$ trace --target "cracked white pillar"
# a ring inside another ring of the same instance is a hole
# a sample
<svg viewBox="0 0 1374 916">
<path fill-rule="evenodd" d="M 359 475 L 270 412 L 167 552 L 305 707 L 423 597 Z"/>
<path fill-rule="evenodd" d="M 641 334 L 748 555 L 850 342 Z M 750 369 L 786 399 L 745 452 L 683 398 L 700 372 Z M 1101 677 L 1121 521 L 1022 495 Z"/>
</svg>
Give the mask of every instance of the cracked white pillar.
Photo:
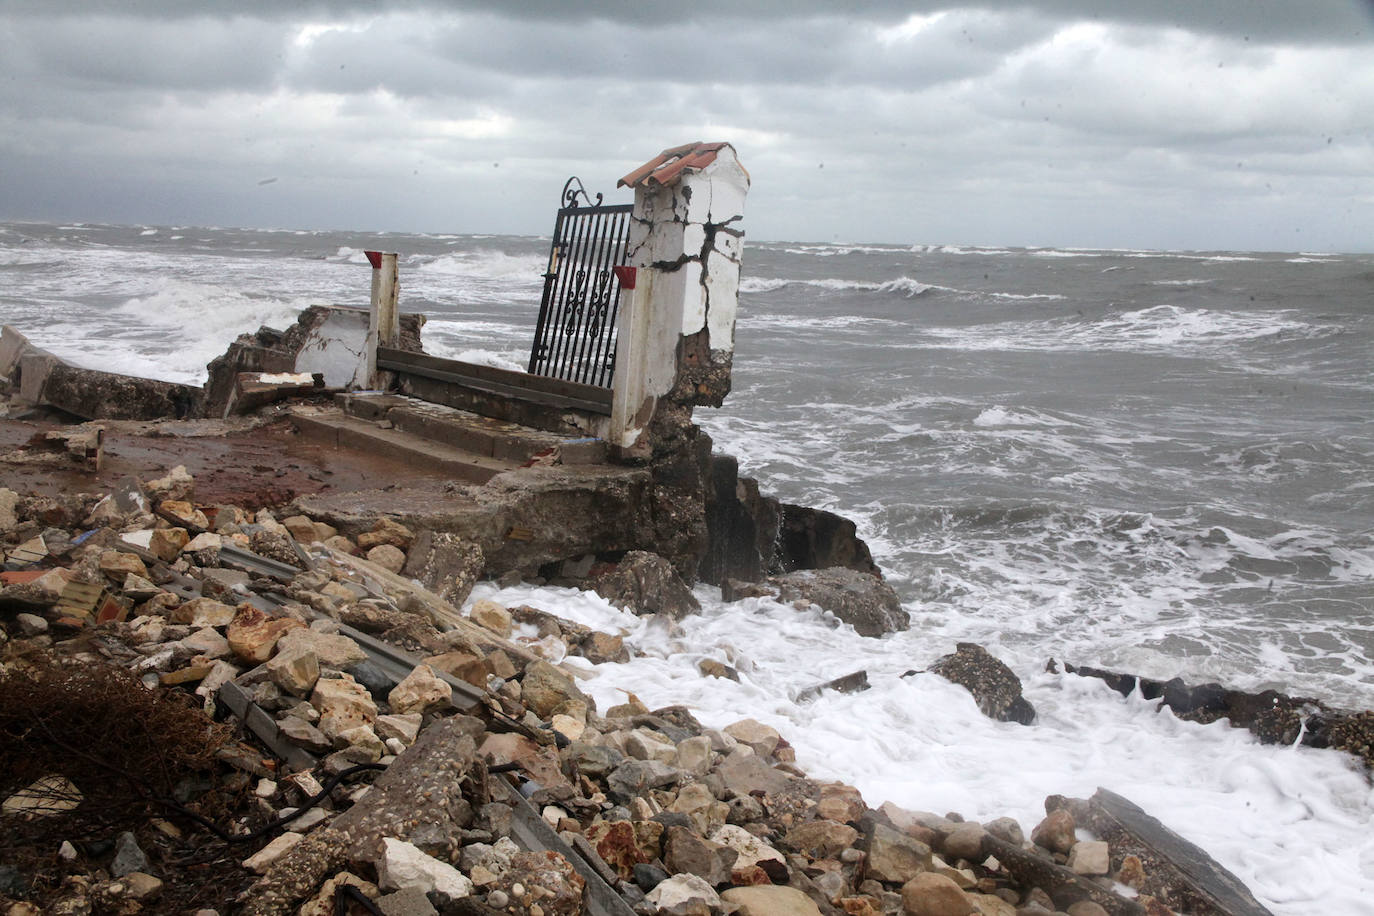
<svg viewBox="0 0 1374 916">
<path fill-rule="evenodd" d="M 750 180 L 729 143 L 695 144 L 668 150 L 619 182 L 634 188 L 635 200 L 626 258 L 637 270 L 634 290 L 626 290 L 620 308 L 610 443 L 631 453 L 644 453 L 649 446 L 643 435 L 660 400 L 671 392 L 684 403 L 718 405 L 728 391 L 738 299 L 743 207 Z"/>
</svg>

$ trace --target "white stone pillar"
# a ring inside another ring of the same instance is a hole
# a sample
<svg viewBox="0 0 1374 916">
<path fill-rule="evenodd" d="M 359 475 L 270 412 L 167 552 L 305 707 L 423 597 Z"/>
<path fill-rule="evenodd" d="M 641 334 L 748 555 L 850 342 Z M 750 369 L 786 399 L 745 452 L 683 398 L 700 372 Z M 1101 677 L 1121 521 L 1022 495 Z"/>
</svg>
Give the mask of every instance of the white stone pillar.
<svg viewBox="0 0 1374 916">
<path fill-rule="evenodd" d="M 635 203 L 628 245 L 628 262 L 637 268 L 635 288 L 621 304 L 610 443 L 631 454 L 648 452 L 645 432 L 661 399 L 670 396 L 686 405 L 719 405 L 729 389 L 743 232 L 740 224 L 750 180 L 730 144 L 693 144 L 668 150 L 619 182 L 635 188 Z"/>
</svg>

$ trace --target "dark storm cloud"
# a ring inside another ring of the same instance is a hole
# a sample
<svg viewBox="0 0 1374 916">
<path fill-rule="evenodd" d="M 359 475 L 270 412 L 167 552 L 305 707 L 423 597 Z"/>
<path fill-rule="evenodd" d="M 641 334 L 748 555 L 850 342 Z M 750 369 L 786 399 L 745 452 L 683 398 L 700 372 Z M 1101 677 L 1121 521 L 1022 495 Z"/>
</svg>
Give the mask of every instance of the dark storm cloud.
<svg viewBox="0 0 1374 916">
<path fill-rule="evenodd" d="M 1099 0 L 983 0 L 979 3 L 915 2 L 908 0 L 871 0 L 864 2 L 825 0 L 695 0 L 691 3 L 655 3 L 639 0 L 451 0 L 237 0 L 229 4 L 189 3 L 184 0 L 6 0 L 0 11 L 45 17 L 68 15 L 82 17 L 96 13 L 152 19 L 196 18 L 211 15 L 226 19 L 249 17 L 273 20 L 295 20 L 316 16 L 373 16 L 412 11 L 453 12 L 487 11 L 504 17 L 572 25 L 589 21 L 610 21 L 642 26 L 659 26 L 693 20 L 725 18 L 775 22 L 815 16 L 894 23 L 909 15 L 970 6 L 996 11 L 1025 11 L 1055 19 L 1113 21 L 1282 41 L 1358 42 L 1366 40 L 1374 23 L 1374 0 L 1136 0 L 1124 3 L 1104 3 Z"/>
<path fill-rule="evenodd" d="M 1366 0 L 1223 0 L 1105 4 L 1083 0 L 991 0 L 966 6 L 952 3 L 697 0 L 693 3 L 403 0 L 399 2 L 254 0 L 212 5 L 181 0 L 0 0 L 0 215 L 142 221 L 364 226 L 475 231 L 544 231 L 550 196 L 572 171 L 603 187 L 663 146 L 693 139 L 732 139 L 755 178 L 749 216 L 755 237 L 1282 247 L 1291 222 L 1342 209 L 1326 230 L 1329 246 L 1366 247 L 1374 236 L 1374 191 L 1366 164 L 1374 154 L 1374 13 Z"/>
</svg>

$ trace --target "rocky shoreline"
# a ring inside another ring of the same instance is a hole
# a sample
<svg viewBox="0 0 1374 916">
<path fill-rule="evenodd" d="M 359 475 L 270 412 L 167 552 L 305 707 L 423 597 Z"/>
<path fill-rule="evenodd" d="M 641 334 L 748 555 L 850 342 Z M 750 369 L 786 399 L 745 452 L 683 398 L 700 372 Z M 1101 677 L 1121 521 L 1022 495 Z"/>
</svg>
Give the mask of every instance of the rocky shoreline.
<svg viewBox="0 0 1374 916">
<path fill-rule="evenodd" d="M 13 826 L 0 891 L 8 913 L 329 913 L 339 903 L 358 912 L 602 916 L 609 911 L 680 916 L 1039 914 L 1266 912 L 1215 863 L 1185 869 L 1162 849 L 1173 834 L 1123 829 L 1110 799 L 1046 799 L 1047 818 L 1026 838 L 1012 819 L 967 824 L 960 816 L 870 806 L 852 786 L 814 782 L 798 769 L 784 735 L 748 718 L 720 730 L 702 727 L 684 706 L 650 710 L 635 699 L 602 711 L 579 688 L 567 654 L 610 665 L 629 656 L 624 641 L 534 608 L 463 602 L 483 569 L 481 558 L 450 533 L 412 530 L 385 515 L 348 532 L 287 507 L 202 503 L 192 474 L 175 468 L 146 482 L 128 478 L 113 492 L 40 496 L 0 490 L 0 536 L 8 562 L 0 602 L 4 642 L 0 710 L 6 748 L 5 817 Z M 669 563 L 651 553 L 558 571 L 636 613 L 687 614 L 696 601 Z M 1034 718 L 1014 675 L 976 646 L 964 645 L 931 669 L 971 689 L 985 715 L 1026 723 Z M 725 582 L 734 594 L 774 591 L 785 600 L 839 608 L 859 591 L 843 569 L 792 572 L 760 583 Z M 855 622 L 896 628 L 889 589 L 871 588 Z M 78 735 L 94 736 L 104 762 L 86 759 Z"/>
</svg>

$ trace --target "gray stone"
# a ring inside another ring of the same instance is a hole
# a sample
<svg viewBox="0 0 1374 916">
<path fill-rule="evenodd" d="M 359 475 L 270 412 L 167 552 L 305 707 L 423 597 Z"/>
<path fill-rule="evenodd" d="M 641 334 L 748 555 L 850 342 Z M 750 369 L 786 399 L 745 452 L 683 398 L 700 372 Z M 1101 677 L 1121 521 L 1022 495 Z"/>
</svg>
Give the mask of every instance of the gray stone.
<svg viewBox="0 0 1374 916">
<path fill-rule="evenodd" d="M 1033 830 L 1031 836 L 1032 842 L 1050 851 L 1067 855 L 1076 841 L 1075 832 L 1075 820 L 1071 812 L 1061 807 L 1049 813 Z"/>
<path fill-rule="evenodd" d="M 779 590 L 779 601 L 791 602 L 803 599 L 821 607 L 852 626 L 862 636 L 875 637 L 906 629 L 909 625 L 909 618 L 893 588 L 877 576 L 844 567 L 835 567 L 821 570 L 799 570 L 769 579 Z"/>
<path fill-rule="evenodd" d="M 27 613 L 21 613 L 14 616 L 15 628 L 18 636 L 26 638 L 46 633 L 49 629 L 49 623 L 44 617 Z"/>
<path fill-rule="evenodd" d="M 928 845 L 882 824 L 874 824 L 867 851 L 867 876 L 879 881 L 901 884 L 930 869 L 932 852 Z"/>
<path fill-rule="evenodd" d="M 690 829 L 679 827 L 669 827 L 664 845 L 663 863 L 670 872 L 675 874 L 686 873 L 697 875 L 713 887 L 729 882 L 732 869 L 738 857 L 738 852 L 723 845 L 705 840 Z"/>
<path fill-rule="evenodd" d="M 544 719 L 548 719 L 570 701 L 583 703 L 586 709 L 595 709 L 592 699 L 581 692 L 569 678 L 548 662 L 538 660 L 527 665 L 521 685 L 523 699 L 527 707 Z"/>
<path fill-rule="evenodd" d="M 676 620 L 700 610 L 700 604 L 669 561 L 656 554 L 637 550 L 628 552 L 611 572 L 599 577 L 592 582 L 593 589 L 615 606 L 639 615 L 662 613 Z"/>
<path fill-rule="evenodd" d="M 959 858 L 969 861 L 977 862 L 982 860 L 981 850 L 985 829 L 976 822 L 959 823 L 946 837 L 942 848 L 946 858 Z"/>
<path fill-rule="evenodd" d="M 661 913 L 671 916 L 707 916 L 720 910 L 721 899 L 707 882 L 696 875 L 680 874 L 659 882 L 646 896 L 646 901 Z"/>
<path fill-rule="evenodd" d="M 979 709 L 990 718 L 1028 725 L 1035 719 L 1035 710 L 1023 696 L 1021 682 L 1010 669 L 980 646 L 972 643 L 958 643 L 956 652 L 942 657 L 930 666 L 930 671 L 966 688 L 974 697 Z"/>
<path fill-rule="evenodd" d="M 565 753 L 566 759 L 575 766 L 582 774 L 595 778 L 605 777 L 624 761 L 625 755 L 614 748 L 602 745 L 592 745 L 581 742 L 573 742 Z"/>
<path fill-rule="evenodd" d="M 382 840 L 383 850 L 376 864 L 379 877 L 379 887 L 399 890 L 409 888 L 419 889 L 422 894 L 436 890 L 452 899 L 462 898 L 472 893 L 473 883 L 451 865 L 429 856 L 411 843 L 389 837 Z"/>
<path fill-rule="evenodd" d="M 748 887 L 733 887 L 723 893 L 720 898 L 724 903 L 735 905 L 738 916 L 820 916 L 819 907 L 803 892 L 795 887 L 764 885 Z"/>
<path fill-rule="evenodd" d="M 1102 841 L 1082 841 L 1074 844 L 1069 852 L 1068 867 L 1077 874 L 1090 876 L 1105 875 L 1110 871 L 1109 854 L 1109 843 Z"/>
<path fill-rule="evenodd" d="M 630 759 L 620 764 L 607 778 L 607 785 L 612 797 L 617 801 L 624 802 L 641 795 L 653 788 L 660 788 L 677 782 L 681 775 L 675 767 L 656 761 L 645 761 Z"/>
<path fill-rule="evenodd" d="M 411 887 L 384 895 L 377 901 L 377 906 L 385 916 L 437 916 L 438 912 L 430 902 L 424 891 L 417 887 Z"/>
<path fill-rule="evenodd" d="M 133 872 L 148 872 L 150 867 L 148 858 L 139 846 L 136 838 L 132 832 L 125 831 L 119 834 L 116 843 L 116 850 L 114 858 L 110 866 L 110 873 L 116 877 L 122 877 Z"/>
<path fill-rule="evenodd" d="M 988 822 L 983 825 L 987 833 L 1018 847 L 1024 845 L 1024 834 L 1020 825 L 1015 819 L 1008 817 L 1002 817 Z"/>
</svg>

